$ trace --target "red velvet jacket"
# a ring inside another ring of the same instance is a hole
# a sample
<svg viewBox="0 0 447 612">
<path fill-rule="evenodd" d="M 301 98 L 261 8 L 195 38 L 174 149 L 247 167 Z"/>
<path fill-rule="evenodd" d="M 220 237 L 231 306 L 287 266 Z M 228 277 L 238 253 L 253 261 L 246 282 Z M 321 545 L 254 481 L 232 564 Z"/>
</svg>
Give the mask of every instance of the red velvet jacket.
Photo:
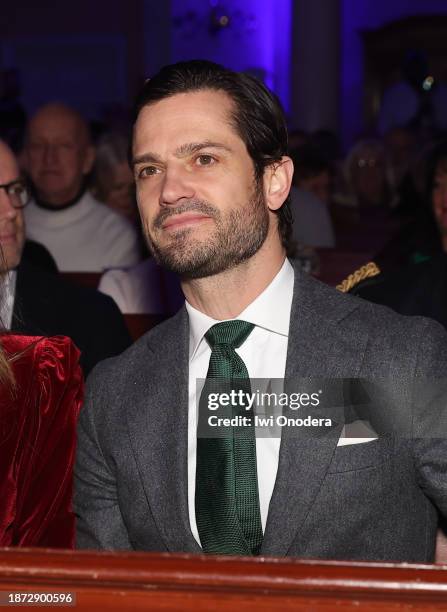
<svg viewBox="0 0 447 612">
<path fill-rule="evenodd" d="M 0 388 L 0 546 L 25 546 L 74 547 L 74 516 L 71 509 L 72 491 L 72 477 L 76 436 L 76 424 L 81 405 L 83 385 L 81 370 L 78 364 L 79 352 L 69 338 L 61 337 L 46 338 L 12 335 L 4 335 L 1 340 L 5 353 L 10 356 L 19 355 L 11 362 L 16 382 L 16 389 L 11 393 L 5 388 Z"/>
</svg>

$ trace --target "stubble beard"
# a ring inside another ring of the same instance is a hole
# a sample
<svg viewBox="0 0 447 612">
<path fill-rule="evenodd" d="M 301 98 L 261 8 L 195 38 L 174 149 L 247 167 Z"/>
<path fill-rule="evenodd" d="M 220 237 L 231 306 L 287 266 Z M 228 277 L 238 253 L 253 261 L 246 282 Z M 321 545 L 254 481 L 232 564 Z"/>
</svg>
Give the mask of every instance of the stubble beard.
<svg viewBox="0 0 447 612">
<path fill-rule="evenodd" d="M 162 210 L 152 224 L 152 231 L 148 230 L 147 224 L 144 225 L 145 239 L 157 263 L 180 276 L 183 280 L 202 278 L 215 275 L 233 268 L 252 257 L 262 246 L 267 236 L 269 227 L 269 216 L 266 207 L 261 185 L 256 182 L 250 199 L 243 208 L 231 210 L 223 214 L 214 206 L 208 202 L 199 200 L 190 200 L 179 206 Z M 210 217 L 215 227 L 206 238 L 198 239 L 194 237 L 194 228 L 186 228 L 172 233 L 170 243 L 162 246 L 154 237 L 168 217 L 194 210 Z"/>
</svg>

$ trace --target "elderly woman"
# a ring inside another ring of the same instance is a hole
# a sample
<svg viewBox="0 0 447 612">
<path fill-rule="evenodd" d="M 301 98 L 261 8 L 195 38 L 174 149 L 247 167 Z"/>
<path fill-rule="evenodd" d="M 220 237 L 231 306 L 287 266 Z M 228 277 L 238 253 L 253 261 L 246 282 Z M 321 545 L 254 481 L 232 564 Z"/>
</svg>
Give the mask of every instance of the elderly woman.
<svg viewBox="0 0 447 612">
<path fill-rule="evenodd" d="M 387 173 L 384 147 L 379 140 L 372 139 L 359 141 L 352 147 L 347 156 L 343 168 L 343 183 L 334 198 L 337 203 L 343 205 L 362 208 L 388 206 L 390 198 L 390 191 Z"/>
<path fill-rule="evenodd" d="M 97 143 L 92 190 L 96 198 L 127 218 L 133 223 L 139 223 L 139 217 L 135 197 L 133 176 L 127 161 L 129 143 L 126 137 L 118 132 L 107 132 L 102 135 Z"/>
</svg>

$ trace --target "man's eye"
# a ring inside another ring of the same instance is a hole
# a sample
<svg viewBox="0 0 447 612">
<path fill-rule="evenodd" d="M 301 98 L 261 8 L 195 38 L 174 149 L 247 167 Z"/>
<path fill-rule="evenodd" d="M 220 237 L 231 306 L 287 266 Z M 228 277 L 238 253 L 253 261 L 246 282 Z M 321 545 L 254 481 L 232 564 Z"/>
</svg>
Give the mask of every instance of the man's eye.
<svg viewBox="0 0 447 612">
<path fill-rule="evenodd" d="M 201 166 L 205 166 L 212 165 L 216 160 L 210 155 L 204 154 L 200 154 L 196 159 L 196 161 L 197 165 Z"/>
<path fill-rule="evenodd" d="M 149 166 L 141 169 L 138 173 L 138 178 L 144 178 L 146 177 L 155 175 L 159 173 L 159 169 L 153 166 Z"/>
<path fill-rule="evenodd" d="M 8 191 L 10 195 L 14 195 L 19 196 L 25 191 L 25 186 L 20 183 L 11 184 Z"/>
</svg>

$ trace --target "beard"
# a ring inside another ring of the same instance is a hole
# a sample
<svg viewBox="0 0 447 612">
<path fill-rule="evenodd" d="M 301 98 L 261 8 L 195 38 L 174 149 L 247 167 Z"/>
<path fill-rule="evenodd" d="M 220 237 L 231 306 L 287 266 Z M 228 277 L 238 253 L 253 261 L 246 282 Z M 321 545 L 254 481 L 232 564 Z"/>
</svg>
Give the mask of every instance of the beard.
<svg viewBox="0 0 447 612">
<path fill-rule="evenodd" d="M 256 181 L 251 197 L 244 207 L 223 213 L 209 202 L 200 200 L 190 200 L 178 206 L 164 209 L 158 214 L 152 224 L 152 233 L 145 222 L 143 230 L 149 248 L 158 264 L 177 274 L 183 279 L 196 279 L 215 275 L 235 267 L 253 256 L 260 248 L 267 237 L 269 226 L 269 217 L 261 185 Z M 191 211 L 202 213 L 214 221 L 214 229 L 204 238 L 194 238 L 194 228 L 186 228 L 172 233 L 169 244 L 163 245 L 156 239 L 157 231 L 163 231 L 162 226 L 168 217 Z"/>
</svg>

